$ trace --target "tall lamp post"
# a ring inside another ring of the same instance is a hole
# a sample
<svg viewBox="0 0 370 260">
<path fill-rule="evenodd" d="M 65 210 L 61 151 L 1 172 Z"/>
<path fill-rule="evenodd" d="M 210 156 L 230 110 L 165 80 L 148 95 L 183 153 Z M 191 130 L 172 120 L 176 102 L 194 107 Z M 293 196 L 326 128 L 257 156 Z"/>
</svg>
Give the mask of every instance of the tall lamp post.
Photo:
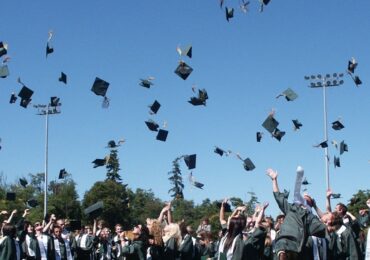
<svg viewBox="0 0 370 260">
<path fill-rule="evenodd" d="M 46 130 L 45 137 L 45 153 L 44 174 L 44 216 L 46 216 L 47 212 L 47 205 L 48 201 L 47 199 L 48 177 L 48 135 L 49 119 L 49 115 L 57 114 L 61 113 L 60 110 L 61 102 L 60 104 L 60 99 L 56 97 L 51 97 L 51 101 L 48 105 L 44 105 L 40 104 L 34 106 L 38 111 L 37 115 L 45 116 L 45 126 Z"/>
<path fill-rule="evenodd" d="M 309 87 L 314 88 L 322 88 L 323 90 L 323 109 L 324 115 L 323 113 L 324 119 L 324 140 L 328 142 L 328 134 L 327 111 L 327 107 L 326 88 L 329 87 L 334 87 L 342 85 L 344 82 L 343 78 L 344 74 L 342 73 L 335 73 L 331 74 L 327 74 L 325 75 L 317 74 L 319 75 L 304 76 L 305 80 L 311 81 Z M 325 150 L 325 154 L 324 158 L 325 162 L 325 168 L 326 184 L 328 190 L 330 187 L 329 163 L 329 155 L 328 146 L 323 149 Z"/>
</svg>

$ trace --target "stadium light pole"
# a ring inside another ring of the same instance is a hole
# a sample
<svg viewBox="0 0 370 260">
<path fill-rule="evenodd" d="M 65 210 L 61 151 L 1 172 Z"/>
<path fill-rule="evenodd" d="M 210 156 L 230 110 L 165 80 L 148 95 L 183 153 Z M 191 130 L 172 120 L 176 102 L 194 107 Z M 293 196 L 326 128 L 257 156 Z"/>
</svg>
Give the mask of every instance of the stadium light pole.
<svg viewBox="0 0 370 260">
<path fill-rule="evenodd" d="M 342 85 L 344 82 L 343 78 L 344 74 L 342 73 L 335 73 L 323 75 L 319 74 L 318 75 L 304 76 L 305 80 L 311 81 L 309 87 L 314 88 L 323 88 L 323 107 L 324 127 L 324 140 L 328 142 L 328 134 L 327 111 L 327 106 L 326 87 L 334 87 Z M 329 154 L 328 147 L 324 147 L 325 154 L 324 158 L 325 162 L 325 168 L 326 186 L 328 190 L 330 187 L 329 160 Z"/>
<path fill-rule="evenodd" d="M 51 103 L 47 105 L 43 105 L 39 104 L 34 106 L 38 111 L 37 115 L 45 116 L 45 152 L 44 173 L 44 216 L 46 216 L 47 212 L 47 206 L 48 202 L 47 198 L 48 178 L 48 151 L 49 121 L 49 115 L 57 114 L 61 113 L 59 109 L 61 105 L 61 103 L 59 103 L 59 98 L 53 97 L 51 99 Z"/>
</svg>

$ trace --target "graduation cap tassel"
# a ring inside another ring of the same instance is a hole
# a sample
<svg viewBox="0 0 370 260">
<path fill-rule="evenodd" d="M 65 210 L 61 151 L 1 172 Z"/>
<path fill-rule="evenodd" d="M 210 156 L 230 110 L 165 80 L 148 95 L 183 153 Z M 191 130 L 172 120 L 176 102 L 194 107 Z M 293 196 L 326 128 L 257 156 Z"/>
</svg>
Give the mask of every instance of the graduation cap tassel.
<svg viewBox="0 0 370 260">
<path fill-rule="evenodd" d="M 18 77 L 17 80 L 17 82 L 23 86 L 24 86 L 26 85 L 22 82 L 20 77 Z"/>
<path fill-rule="evenodd" d="M 110 99 L 107 97 L 105 95 L 102 103 L 102 108 L 108 108 L 110 104 Z"/>
</svg>

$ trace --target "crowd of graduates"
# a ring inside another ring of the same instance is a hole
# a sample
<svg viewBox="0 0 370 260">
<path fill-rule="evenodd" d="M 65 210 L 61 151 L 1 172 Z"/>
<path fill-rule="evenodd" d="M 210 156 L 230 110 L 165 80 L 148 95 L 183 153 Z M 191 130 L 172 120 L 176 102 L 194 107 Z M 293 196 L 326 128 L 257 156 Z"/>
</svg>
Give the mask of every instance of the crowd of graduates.
<svg viewBox="0 0 370 260">
<path fill-rule="evenodd" d="M 274 219 L 264 215 L 269 203 L 255 206 L 254 214 L 248 216 L 246 206 L 238 206 L 229 214 L 230 206 L 226 198 L 221 204 L 219 215 L 220 229 L 215 232 L 217 228 L 210 225 L 207 216 L 200 221 L 200 225 L 196 228 L 186 224 L 186 219 L 173 220 L 170 203 L 166 204 L 156 219 L 150 219 L 125 231 L 120 223 L 107 223 L 99 219 L 94 219 L 91 225 L 84 225 L 64 219 L 59 219 L 53 214 L 39 222 L 32 223 L 27 220 L 29 209 L 25 209 L 21 217 L 15 209 L 10 215 L 5 211 L 1 211 L 2 223 L 0 246 L 0 260 L 68 260 L 79 259 L 83 260 L 138 259 L 167 259 L 171 260 L 184 259 L 235 259 L 270 260 L 274 259 L 341 260 L 369 259 L 370 239 L 366 239 L 366 228 L 370 223 L 370 198 L 358 213 L 348 212 L 344 204 L 338 203 L 332 211 L 330 201 L 332 193 L 329 189 L 326 195 L 326 209 L 324 213 L 317 206 L 314 199 L 308 195 L 294 194 L 293 203 L 289 203 L 287 194 L 279 190 L 277 172 L 268 168 L 267 175 L 272 179 L 273 193 L 276 201 L 282 213 Z"/>
</svg>

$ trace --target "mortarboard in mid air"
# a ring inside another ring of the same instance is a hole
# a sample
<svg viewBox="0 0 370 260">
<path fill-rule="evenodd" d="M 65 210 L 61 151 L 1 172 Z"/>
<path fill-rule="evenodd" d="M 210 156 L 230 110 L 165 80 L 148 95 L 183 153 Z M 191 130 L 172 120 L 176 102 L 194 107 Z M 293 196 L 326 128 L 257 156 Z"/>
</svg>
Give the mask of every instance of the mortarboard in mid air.
<svg viewBox="0 0 370 260">
<path fill-rule="evenodd" d="M 161 105 L 156 99 L 150 107 L 149 105 L 150 110 L 150 114 L 156 114 L 160 108 L 161 106 Z"/>
<path fill-rule="evenodd" d="M 195 106 L 202 105 L 206 106 L 206 101 L 208 98 L 208 94 L 206 90 L 204 89 L 200 90 L 198 90 L 198 97 L 191 97 L 191 98 L 188 102 Z"/>
<path fill-rule="evenodd" d="M 331 194 L 331 197 L 334 199 L 340 199 L 341 198 L 341 194 L 340 193 L 336 194 L 332 193 L 334 194 Z"/>
<path fill-rule="evenodd" d="M 185 62 L 181 61 L 180 62 L 178 66 L 175 71 L 175 75 L 176 74 L 181 78 L 185 81 L 192 72 L 194 70 L 188 65 Z"/>
<path fill-rule="evenodd" d="M 336 168 L 337 167 L 341 167 L 340 160 L 340 158 L 335 156 L 334 157 L 334 167 Z"/>
<path fill-rule="evenodd" d="M 46 57 L 47 59 L 48 55 L 54 52 L 54 48 L 51 45 L 51 40 L 53 36 L 53 31 L 50 30 L 48 33 L 48 39 L 46 49 Z"/>
<path fill-rule="evenodd" d="M 294 129 L 295 131 L 301 129 L 299 128 L 303 126 L 301 122 L 300 123 L 298 119 L 294 119 L 296 120 L 292 120 L 292 121 L 294 125 Z"/>
<path fill-rule="evenodd" d="M 15 201 L 16 199 L 16 193 L 14 192 L 7 192 L 6 195 L 6 200 L 11 201 Z"/>
<path fill-rule="evenodd" d="M 355 76 L 353 77 L 352 77 L 354 82 L 357 87 L 362 84 L 362 82 L 360 78 L 358 77 L 360 76 Z"/>
<path fill-rule="evenodd" d="M 192 46 L 190 45 L 185 48 L 183 49 L 180 47 L 178 45 L 176 49 L 178 53 L 180 56 L 189 56 L 187 57 L 192 58 Z"/>
<path fill-rule="evenodd" d="M 316 145 L 313 146 L 319 148 L 317 147 L 326 148 L 328 147 L 328 144 L 326 140 Z"/>
<path fill-rule="evenodd" d="M 56 107 L 61 105 L 60 100 L 60 98 L 55 96 L 53 97 L 51 97 L 50 100 L 50 106 L 52 107 Z"/>
<path fill-rule="evenodd" d="M 191 154 L 193 155 L 188 155 L 184 156 L 184 159 L 185 163 L 187 166 L 189 170 L 196 168 L 196 154 Z"/>
<path fill-rule="evenodd" d="M 108 162 L 110 158 L 111 157 L 107 156 L 103 159 L 95 159 L 92 163 L 94 164 L 93 168 L 95 168 L 106 165 Z"/>
<path fill-rule="evenodd" d="M 120 142 L 116 143 L 114 140 L 110 140 L 107 145 L 107 148 L 113 149 L 119 147 L 120 146 Z"/>
<path fill-rule="evenodd" d="M 145 121 L 145 123 L 149 129 L 149 130 L 154 131 L 156 131 L 157 133 L 159 126 L 155 121 L 154 121 L 150 119 L 151 120 Z"/>
<path fill-rule="evenodd" d="M 285 97 L 287 101 L 293 101 L 299 96 L 290 88 L 287 89 L 276 97 L 277 98 L 282 97 L 280 96 L 284 96 Z"/>
<path fill-rule="evenodd" d="M 2 42 L 0 42 L 0 57 L 2 57 L 2 56 L 7 54 L 8 45 L 6 43 Z"/>
<path fill-rule="evenodd" d="M 109 105 L 109 98 L 106 97 L 106 95 L 108 88 L 110 84 L 106 81 L 97 77 L 96 77 L 91 89 L 92 92 L 99 96 L 103 96 L 104 97 L 102 106 L 104 107 L 102 108 L 107 108 Z"/>
<path fill-rule="evenodd" d="M 240 8 L 242 12 L 247 13 L 248 11 L 248 7 L 250 3 L 249 1 L 243 0 L 242 0 L 240 4 Z"/>
<path fill-rule="evenodd" d="M 227 203 L 217 202 L 216 201 L 216 206 L 221 209 L 222 205 L 224 209 L 224 212 L 230 212 L 228 213 L 232 212 L 231 207 L 231 205 L 230 204 L 226 202 Z"/>
<path fill-rule="evenodd" d="M 340 154 L 341 156 L 344 152 L 348 152 L 348 146 L 343 140 L 340 144 Z"/>
<path fill-rule="evenodd" d="M 245 170 L 247 171 L 251 171 L 251 170 L 255 169 L 255 165 L 253 163 L 250 158 L 246 158 L 243 162 L 244 162 L 243 165 Z"/>
<path fill-rule="evenodd" d="M 167 139 L 168 133 L 169 133 L 168 131 L 163 129 L 159 129 L 158 133 L 156 137 L 157 140 L 165 142 Z"/>
<path fill-rule="evenodd" d="M 272 136 L 280 142 L 282 138 L 286 133 L 285 131 L 282 131 L 277 128 L 275 128 L 274 132 L 273 130 Z"/>
<path fill-rule="evenodd" d="M 333 122 L 332 123 L 332 127 L 333 129 L 338 131 L 339 130 L 343 129 L 344 127 L 344 125 L 338 120 Z"/>
<path fill-rule="evenodd" d="M 27 107 L 31 101 L 31 98 L 34 92 L 30 89 L 24 85 L 23 86 L 19 93 L 18 92 L 18 97 L 22 98 L 21 99 L 20 106 L 27 108 Z"/>
<path fill-rule="evenodd" d="M 34 208 L 38 206 L 39 204 L 37 200 L 33 198 L 32 198 L 28 200 L 27 199 L 26 206 L 29 208 Z"/>
<path fill-rule="evenodd" d="M 152 82 L 154 79 L 154 77 L 149 77 L 146 79 L 140 79 L 141 83 L 140 81 L 139 85 L 146 88 L 149 88 L 155 84 Z"/>
<path fill-rule="evenodd" d="M 9 76 L 9 69 L 6 63 L 8 63 L 6 62 L 10 59 L 8 56 L 7 59 L 6 57 L 0 65 L 0 77 L 3 78 L 7 78 L 5 77 Z"/>
<path fill-rule="evenodd" d="M 348 73 L 352 73 L 353 74 L 358 64 L 353 56 L 352 59 L 348 61 L 348 65 L 347 69 Z"/>
<path fill-rule="evenodd" d="M 257 142 L 261 142 L 263 134 L 262 132 L 257 132 L 256 134 L 256 138 Z"/>
<path fill-rule="evenodd" d="M 25 188 L 26 188 L 26 187 L 28 184 L 27 180 L 24 178 L 20 178 L 19 181 L 20 185 Z"/>
<path fill-rule="evenodd" d="M 63 72 L 61 72 L 61 76 L 59 77 L 59 81 L 65 83 L 63 84 L 67 84 L 67 75 Z"/>
<path fill-rule="evenodd" d="M 267 6 L 269 4 L 270 0 L 259 0 L 260 2 L 260 12 L 263 12 L 264 8 L 264 6 Z"/>
<path fill-rule="evenodd" d="M 308 182 L 306 178 L 302 181 L 302 185 L 307 185 L 312 184 Z"/>
<path fill-rule="evenodd" d="M 68 172 L 64 169 L 66 168 L 64 168 L 60 170 L 59 173 L 58 179 L 64 179 L 68 174 Z"/>
<path fill-rule="evenodd" d="M 274 118 L 273 114 L 270 114 L 265 120 L 262 125 L 266 130 L 272 134 L 279 124 L 279 122 Z"/>
<path fill-rule="evenodd" d="M 202 189 L 203 189 L 204 184 L 196 181 L 193 175 L 192 176 L 192 171 L 189 176 L 189 180 L 192 185 L 197 188 Z"/>
<path fill-rule="evenodd" d="M 17 97 L 15 93 L 13 92 L 11 95 L 9 102 L 11 104 L 15 103 L 17 99 Z"/>
<path fill-rule="evenodd" d="M 226 151 L 216 146 L 214 150 L 215 153 L 221 155 L 219 156 L 223 156 L 225 154 L 227 156 L 232 152 L 230 151 Z"/>
<path fill-rule="evenodd" d="M 234 17 L 234 8 L 231 8 L 225 7 L 225 10 L 226 20 L 229 22 L 230 19 Z"/>
</svg>

